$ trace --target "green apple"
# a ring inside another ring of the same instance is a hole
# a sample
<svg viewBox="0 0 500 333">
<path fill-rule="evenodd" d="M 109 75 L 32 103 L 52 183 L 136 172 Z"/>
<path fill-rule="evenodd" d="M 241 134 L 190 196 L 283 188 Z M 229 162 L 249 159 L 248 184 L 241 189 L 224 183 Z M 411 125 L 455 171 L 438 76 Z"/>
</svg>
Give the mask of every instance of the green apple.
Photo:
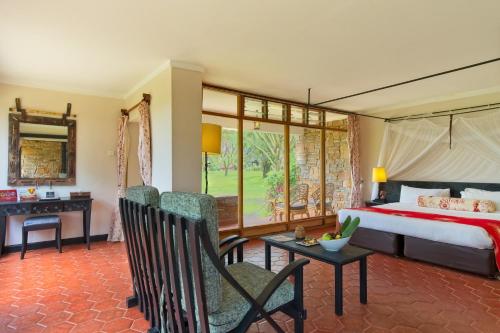
<svg viewBox="0 0 500 333">
<path fill-rule="evenodd" d="M 331 234 L 327 233 L 325 233 L 324 235 L 323 233 L 322 240 L 332 240 L 333 238 Z"/>
</svg>

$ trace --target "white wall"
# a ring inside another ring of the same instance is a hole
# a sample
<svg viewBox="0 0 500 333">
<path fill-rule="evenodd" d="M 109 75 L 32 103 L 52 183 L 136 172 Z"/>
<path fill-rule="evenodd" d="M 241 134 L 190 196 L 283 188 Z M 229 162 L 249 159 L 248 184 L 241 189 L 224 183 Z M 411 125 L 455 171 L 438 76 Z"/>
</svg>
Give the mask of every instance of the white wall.
<svg viewBox="0 0 500 333">
<path fill-rule="evenodd" d="M 142 94 L 147 93 L 151 94 L 150 112 L 151 116 L 152 152 L 152 183 L 161 191 L 172 191 L 172 123 L 171 72 L 170 67 L 166 69 L 136 89 L 125 100 L 125 107 L 129 108 L 142 99 Z"/>
<path fill-rule="evenodd" d="M 108 234 L 117 184 L 115 170 L 115 156 L 117 121 L 123 100 L 39 89 L 0 84 L 0 188 L 7 188 L 8 124 L 8 110 L 15 105 L 15 98 L 20 97 L 24 108 L 64 113 L 66 109 L 66 103 L 72 103 L 72 113 L 77 115 L 76 186 L 58 186 L 54 188 L 60 196 L 68 195 L 71 190 L 91 191 L 94 199 L 92 212 L 91 235 Z M 83 236 L 81 218 L 81 212 L 61 214 L 63 221 L 62 234 L 63 238 L 67 238 Z M 17 244 L 21 243 L 21 228 L 24 217 L 8 217 L 6 245 Z M 54 239 L 53 230 L 30 233 L 29 238 L 30 242 Z M 41 191 L 46 191 L 47 187 L 40 187 Z"/>
<path fill-rule="evenodd" d="M 172 189 L 176 191 L 182 191 L 201 192 L 201 122 L 202 116 L 201 112 L 202 108 L 202 73 L 198 71 L 189 70 L 178 68 L 172 68 L 172 120 L 173 174 L 173 184 Z"/>
<path fill-rule="evenodd" d="M 137 88 L 126 99 L 125 104 L 128 109 L 142 99 L 142 93 L 151 93 L 151 104 L 150 108 L 151 116 L 152 151 L 153 167 L 152 184 L 161 191 L 184 191 L 199 192 L 201 188 L 201 119 L 202 97 L 202 76 L 200 71 L 174 67 L 169 66 L 153 78 Z"/>
</svg>

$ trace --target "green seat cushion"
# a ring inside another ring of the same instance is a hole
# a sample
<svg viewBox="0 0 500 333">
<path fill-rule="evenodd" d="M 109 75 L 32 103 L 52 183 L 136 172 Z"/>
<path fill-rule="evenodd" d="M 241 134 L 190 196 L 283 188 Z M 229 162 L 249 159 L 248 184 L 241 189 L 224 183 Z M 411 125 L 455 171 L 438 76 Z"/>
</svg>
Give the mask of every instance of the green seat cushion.
<svg viewBox="0 0 500 333">
<path fill-rule="evenodd" d="M 251 305 L 223 278 L 222 289 L 222 300 L 221 305 L 217 311 L 209 314 L 208 319 L 211 333 L 221 333 L 226 332 L 237 327 L 248 311 Z M 243 262 L 227 266 L 227 270 L 252 297 L 257 298 L 267 285 L 274 277 L 277 274 L 250 263 Z M 285 280 L 269 299 L 264 307 L 266 311 L 271 311 L 293 300 L 294 298 L 294 286 L 290 282 Z"/>
<path fill-rule="evenodd" d="M 158 191 L 155 187 L 149 186 L 133 186 L 126 189 L 126 199 L 139 203 L 143 205 L 149 205 L 153 207 L 159 207 L 160 196 Z"/>
<path fill-rule="evenodd" d="M 306 208 L 307 206 L 306 204 L 300 203 L 291 203 L 290 206 L 290 210 L 301 210 Z M 284 203 L 278 203 L 276 206 L 280 208 L 284 209 L 285 206 Z"/>
</svg>

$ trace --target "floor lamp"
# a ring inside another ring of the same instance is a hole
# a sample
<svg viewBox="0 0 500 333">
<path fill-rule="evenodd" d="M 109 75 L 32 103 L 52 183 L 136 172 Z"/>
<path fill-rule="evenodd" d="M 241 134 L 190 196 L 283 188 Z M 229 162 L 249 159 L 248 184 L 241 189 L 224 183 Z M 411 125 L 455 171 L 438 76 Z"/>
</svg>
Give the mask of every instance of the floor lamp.
<svg viewBox="0 0 500 333">
<path fill-rule="evenodd" d="M 209 193 L 208 192 L 208 154 L 220 154 L 221 146 L 221 126 L 214 124 L 206 123 L 202 123 L 202 151 L 204 154 L 204 159 L 205 181 L 205 194 Z"/>
</svg>

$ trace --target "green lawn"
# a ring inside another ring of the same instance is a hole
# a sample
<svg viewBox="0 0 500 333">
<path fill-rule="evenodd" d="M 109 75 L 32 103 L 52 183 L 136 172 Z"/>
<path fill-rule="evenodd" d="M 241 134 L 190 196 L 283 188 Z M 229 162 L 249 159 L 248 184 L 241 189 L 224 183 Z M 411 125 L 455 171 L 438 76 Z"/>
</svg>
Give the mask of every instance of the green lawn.
<svg viewBox="0 0 500 333">
<path fill-rule="evenodd" d="M 254 217 L 260 217 L 261 218 L 269 216 L 270 212 L 269 213 L 266 196 L 267 187 L 261 171 L 244 171 L 244 190 L 243 194 L 244 204 L 244 215 L 249 218 Z M 228 176 L 225 176 L 223 171 L 209 171 L 209 194 L 216 196 L 238 196 L 238 185 L 237 171 L 229 171 Z M 202 179 L 202 190 L 204 193 L 205 187 L 205 176 L 203 172 Z"/>
</svg>

